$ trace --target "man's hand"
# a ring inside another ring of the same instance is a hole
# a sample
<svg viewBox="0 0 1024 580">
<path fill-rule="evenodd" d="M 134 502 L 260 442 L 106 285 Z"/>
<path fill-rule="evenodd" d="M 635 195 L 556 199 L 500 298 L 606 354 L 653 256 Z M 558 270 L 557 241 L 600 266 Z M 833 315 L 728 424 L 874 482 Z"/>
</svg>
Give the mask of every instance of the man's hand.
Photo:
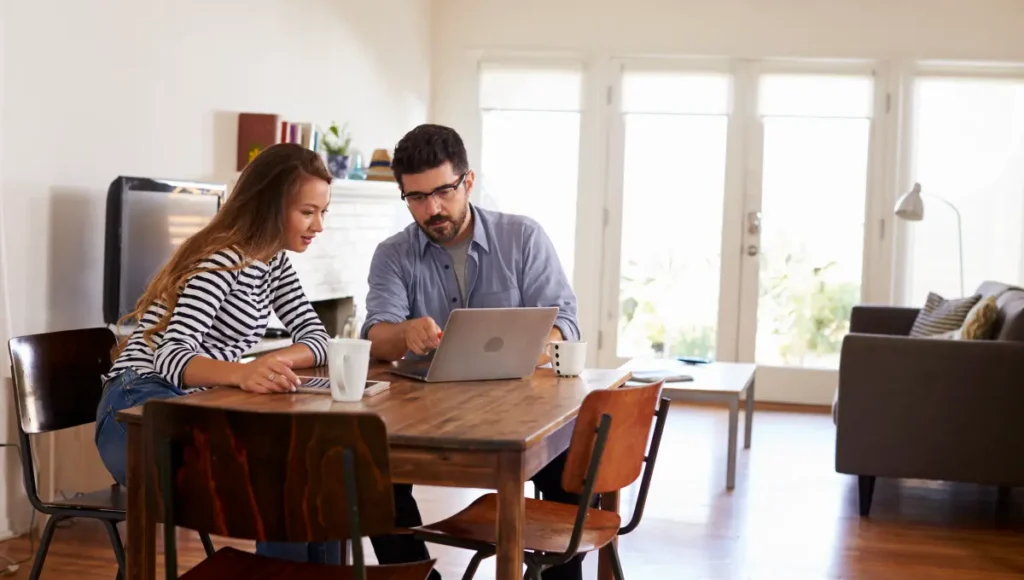
<svg viewBox="0 0 1024 580">
<path fill-rule="evenodd" d="M 240 365 L 240 370 L 238 374 L 237 385 L 244 391 L 261 394 L 279 392 L 290 392 L 295 391 L 300 382 L 298 378 L 291 369 L 291 364 L 289 360 L 276 357 L 271 354 L 259 358 L 249 363 Z"/>
<path fill-rule="evenodd" d="M 442 332 L 434 320 L 431 317 L 427 316 L 407 321 L 403 324 L 403 335 L 407 350 L 419 355 L 425 355 L 439 346 Z"/>
<path fill-rule="evenodd" d="M 545 342 L 544 349 L 539 356 L 536 367 L 540 367 L 549 363 L 551 359 L 547 352 L 547 345 L 552 341 L 560 341 L 565 339 L 560 329 L 556 326 L 550 331 L 547 339 Z"/>
</svg>

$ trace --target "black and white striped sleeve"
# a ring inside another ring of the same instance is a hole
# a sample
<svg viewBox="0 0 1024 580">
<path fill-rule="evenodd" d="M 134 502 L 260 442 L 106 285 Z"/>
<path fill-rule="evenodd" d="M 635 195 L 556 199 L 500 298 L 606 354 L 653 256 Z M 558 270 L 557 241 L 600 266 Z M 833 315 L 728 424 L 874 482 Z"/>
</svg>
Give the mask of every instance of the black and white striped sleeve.
<svg viewBox="0 0 1024 580">
<path fill-rule="evenodd" d="M 191 276 L 185 286 L 172 313 L 168 326 L 154 356 L 154 367 L 162 377 L 180 388 L 184 387 L 184 371 L 189 362 L 198 355 L 204 337 L 213 324 L 216 317 L 239 277 L 239 269 L 225 270 L 201 271 Z M 231 267 L 238 268 L 243 257 L 231 251 L 222 251 L 214 254 L 199 264 L 198 269 Z"/>
<path fill-rule="evenodd" d="M 272 290 L 274 312 L 287 329 L 296 344 L 305 344 L 314 354 L 314 366 L 326 365 L 328 336 L 324 327 L 303 291 L 300 281 L 286 254 L 282 252 L 278 260 L 277 267 L 276 285 Z"/>
</svg>

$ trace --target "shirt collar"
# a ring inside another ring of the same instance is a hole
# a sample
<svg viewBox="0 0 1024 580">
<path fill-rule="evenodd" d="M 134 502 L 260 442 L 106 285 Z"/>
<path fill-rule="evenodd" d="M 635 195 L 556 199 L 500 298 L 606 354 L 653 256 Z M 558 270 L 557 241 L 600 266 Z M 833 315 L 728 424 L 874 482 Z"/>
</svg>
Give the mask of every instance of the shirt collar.
<svg viewBox="0 0 1024 580">
<path fill-rule="evenodd" d="M 481 214 L 473 204 L 469 204 L 469 208 L 470 214 L 473 220 L 473 232 L 470 241 L 477 244 L 484 252 L 489 252 L 489 247 L 486 230 Z M 442 247 L 432 241 L 417 225 L 417 233 L 421 248 L 421 255 L 425 254 L 427 248 L 431 245 Z"/>
</svg>

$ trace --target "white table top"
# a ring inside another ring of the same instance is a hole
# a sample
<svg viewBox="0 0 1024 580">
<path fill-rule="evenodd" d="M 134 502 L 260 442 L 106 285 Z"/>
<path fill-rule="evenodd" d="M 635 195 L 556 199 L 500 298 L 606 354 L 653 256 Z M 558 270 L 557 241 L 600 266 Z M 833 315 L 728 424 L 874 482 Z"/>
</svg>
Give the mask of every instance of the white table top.
<svg viewBox="0 0 1024 580">
<path fill-rule="evenodd" d="M 635 372 L 640 371 L 663 371 L 667 373 L 689 375 L 693 377 L 693 381 L 674 381 L 664 383 L 663 388 L 682 391 L 713 393 L 740 393 L 747 388 L 753 380 L 756 367 L 755 363 L 714 362 L 706 364 L 690 365 L 670 359 L 632 359 L 619 368 Z"/>
</svg>

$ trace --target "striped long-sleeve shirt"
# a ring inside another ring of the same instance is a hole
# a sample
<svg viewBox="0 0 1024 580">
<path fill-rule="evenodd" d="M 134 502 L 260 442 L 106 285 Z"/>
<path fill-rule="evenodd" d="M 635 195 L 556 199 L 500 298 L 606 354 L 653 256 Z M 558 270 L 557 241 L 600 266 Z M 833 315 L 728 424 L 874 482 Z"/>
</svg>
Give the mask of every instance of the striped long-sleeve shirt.
<svg viewBox="0 0 1024 580">
<path fill-rule="evenodd" d="M 307 299 L 285 252 L 281 252 L 267 263 L 251 260 L 242 268 L 245 258 L 234 250 L 222 250 L 206 258 L 198 267 L 200 271 L 190 277 L 181 293 L 165 330 L 150 337 L 155 349 L 144 340 L 143 332 L 154 325 L 167 308 L 156 302 L 145 312 L 121 354 L 115 361 L 108 376 L 112 377 L 129 367 L 141 375 L 156 374 L 176 386 L 184 389 L 183 378 L 185 366 L 196 356 L 204 356 L 215 360 L 236 362 L 261 339 L 266 329 L 271 308 L 290 333 L 293 341 L 311 348 L 316 366 L 325 364 L 328 338 L 326 331 Z M 224 270 L 205 270 L 209 268 L 233 268 Z"/>
</svg>

